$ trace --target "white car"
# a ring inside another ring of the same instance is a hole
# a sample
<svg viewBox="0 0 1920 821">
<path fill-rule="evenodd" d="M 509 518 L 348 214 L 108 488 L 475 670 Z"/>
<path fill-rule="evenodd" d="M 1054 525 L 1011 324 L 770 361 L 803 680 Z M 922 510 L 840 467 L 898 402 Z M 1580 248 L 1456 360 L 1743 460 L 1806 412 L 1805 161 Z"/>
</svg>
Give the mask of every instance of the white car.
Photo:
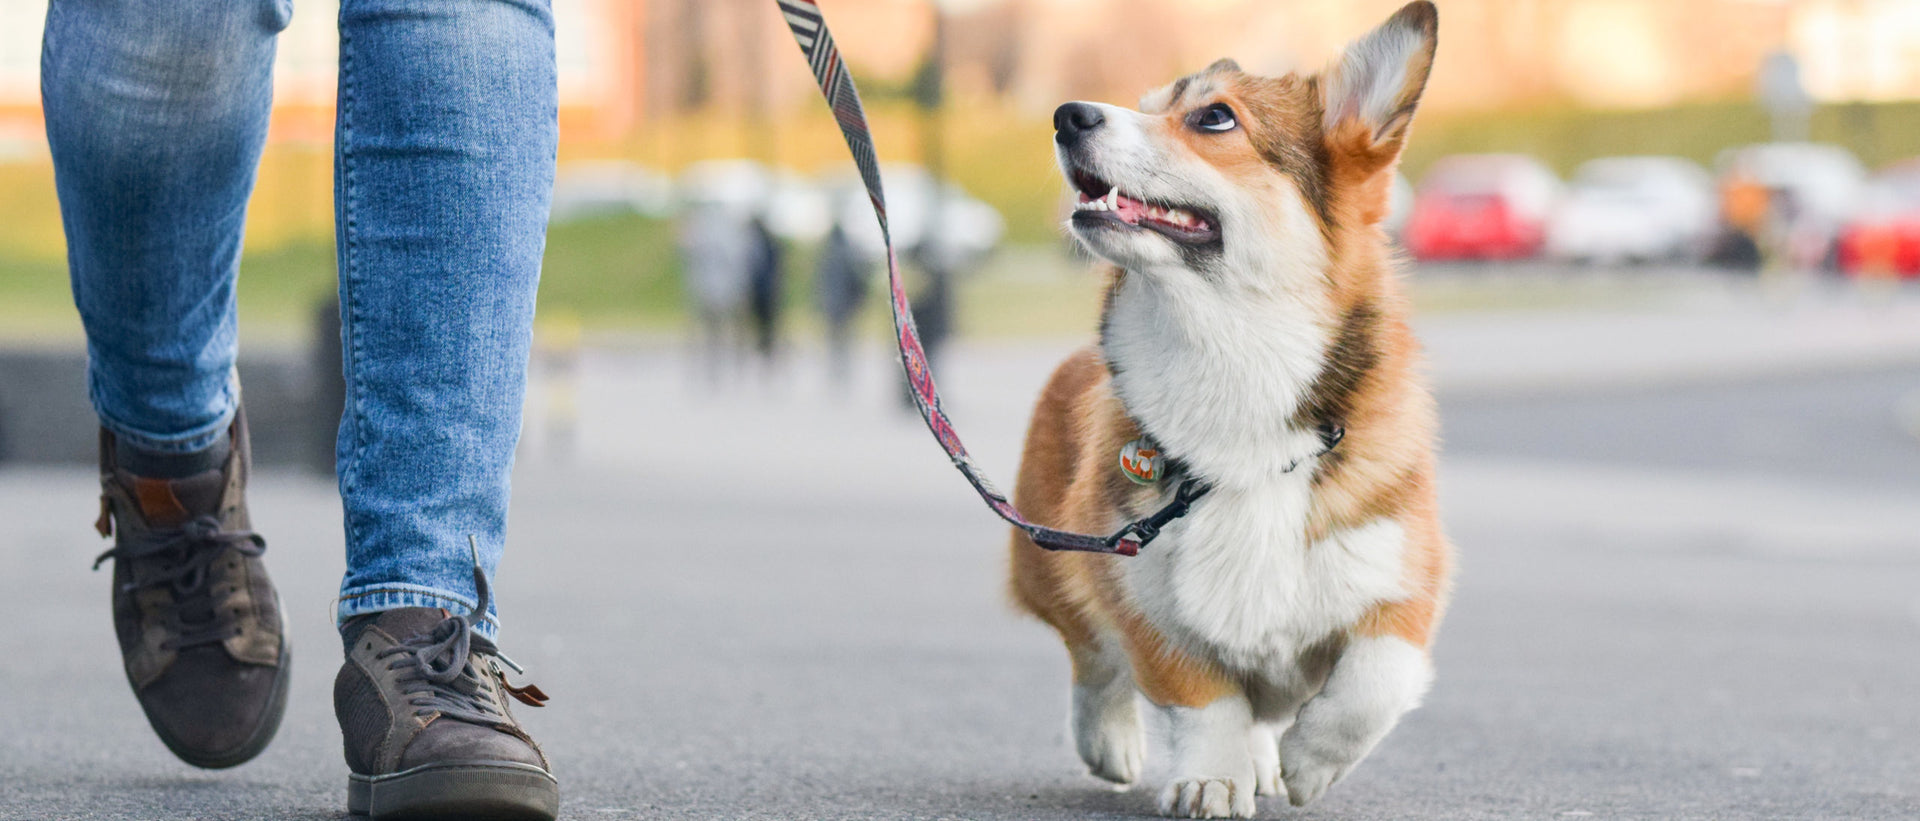
<svg viewBox="0 0 1920 821">
<path fill-rule="evenodd" d="M 762 218 L 775 236 L 788 240 L 810 242 L 820 240 L 831 227 L 830 202 L 827 192 L 804 175 L 785 168 L 770 168 L 746 158 L 696 162 L 682 172 L 678 185 L 682 208 L 717 207 L 739 219 Z"/>
<path fill-rule="evenodd" d="M 1747 179 L 1772 190 L 1788 193 L 1802 217 L 1835 226 L 1853 214 L 1867 180 L 1865 169 L 1856 157 L 1840 146 L 1815 143 L 1772 143 L 1745 146 L 1724 151 L 1718 161 L 1722 180 Z"/>
<path fill-rule="evenodd" d="M 1724 193 L 1740 186 L 1755 186 L 1768 192 L 1771 220 L 1786 232 L 1791 264 L 1810 270 L 1828 261 L 1840 228 L 1856 214 L 1866 186 L 1866 171 L 1857 158 L 1841 146 L 1816 143 L 1766 143 L 1723 150 L 1717 161 L 1720 185 Z M 1723 234 L 1743 237 L 1749 227 L 1723 224 Z"/>
<path fill-rule="evenodd" d="M 665 174 L 634 163 L 618 160 L 602 160 L 563 164 L 558 170 L 553 189 L 550 219 L 556 223 L 579 219 L 624 214 L 635 214 L 658 218 L 670 215 L 674 209 L 673 183 Z"/>
<path fill-rule="evenodd" d="M 1005 233 L 1005 222 L 998 210 L 950 182 L 936 186 L 932 177 L 923 167 L 907 164 L 888 164 L 880 167 L 892 238 L 896 251 L 904 256 L 922 244 L 923 237 L 931 240 L 920 253 L 941 252 L 953 267 L 965 268 L 994 250 Z M 856 172 L 849 168 L 831 177 L 827 186 L 835 191 L 836 215 L 857 248 L 871 259 L 884 259 L 884 245 L 872 207 Z"/>
<path fill-rule="evenodd" d="M 1604 264 L 1691 260 L 1703 254 L 1715 228 L 1715 202 L 1711 178 L 1700 166 L 1679 157 L 1632 156 L 1597 159 L 1580 166 L 1548 225 L 1546 253 L 1557 259 Z"/>
</svg>

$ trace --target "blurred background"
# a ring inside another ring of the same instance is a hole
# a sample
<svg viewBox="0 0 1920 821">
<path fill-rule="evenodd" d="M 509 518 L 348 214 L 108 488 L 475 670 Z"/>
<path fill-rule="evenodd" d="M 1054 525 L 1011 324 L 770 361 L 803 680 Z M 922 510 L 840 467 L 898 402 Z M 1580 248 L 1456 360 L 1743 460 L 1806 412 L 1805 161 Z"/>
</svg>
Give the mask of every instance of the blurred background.
<svg viewBox="0 0 1920 821">
<path fill-rule="evenodd" d="M 1403 170 L 1408 185 L 1394 225 L 1417 259 L 1722 266 L 1743 272 L 1772 267 L 1864 278 L 1911 276 L 1920 263 L 1907 223 L 1920 208 L 1920 166 L 1901 164 L 1920 148 L 1920 5 L 1899 0 L 1456 0 L 1447 4 L 1447 36 Z M 989 336 L 1083 328 L 1092 287 L 1062 252 L 1062 193 L 1047 146 L 1052 108 L 1069 98 L 1122 102 L 1226 54 L 1259 73 L 1315 69 L 1399 4 L 1391 0 L 1256 2 L 1245 0 L 843 0 L 832 5 L 833 22 L 874 118 L 878 145 L 908 206 L 941 192 L 967 211 L 953 241 L 975 251 L 956 272 L 964 331 Z M 556 0 L 564 137 L 542 306 L 544 316 L 596 330 L 680 330 L 702 302 L 676 245 L 676 220 L 709 204 L 761 214 L 784 251 L 777 303 L 797 323 L 782 336 L 812 337 L 818 249 L 835 221 L 848 221 L 861 256 L 871 256 L 869 220 L 848 196 L 851 166 L 779 20 L 755 0 Z M 331 281 L 330 160 L 335 61 L 334 2 L 309 0 L 280 41 L 272 138 L 250 213 L 242 299 L 254 337 L 301 332 Z M 39 2 L 12 2 L 0 10 L 0 323 L 13 338 L 75 333 L 62 275 L 62 245 L 38 105 Z"/>
<path fill-rule="evenodd" d="M 1390 227 L 1415 262 L 1408 281 L 1424 311 L 1566 309 L 1762 298 L 1776 311 L 1807 302 L 1896 305 L 1910 296 L 1920 262 L 1920 4 L 1904 0 L 1455 0 L 1446 4 L 1446 38 L 1397 187 Z M 758 367 L 761 379 L 802 368 L 785 354 L 826 356 L 824 377 L 844 385 L 885 327 L 878 236 L 830 118 L 798 64 L 781 21 L 756 0 L 556 0 L 563 142 L 540 305 L 543 350 L 678 341 L 713 385 Z M 1318 68 L 1397 1 L 841 0 L 832 19 L 871 110 L 905 257 L 929 342 L 1083 336 L 1096 309 L 1098 284 L 1059 229 L 1066 201 L 1049 153 L 1050 110 L 1068 98 L 1124 102 L 1222 55 L 1264 74 Z M 334 287 L 330 161 L 335 59 L 334 2 L 303 2 L 280 44 L 271 140 L 249 216 L 239 300 L 250 353 L 325 345 L 327 304 Z M 0 327 L 0 346 L 73 348 L 80 338 L 64 276 L 62 240 L 37 98 L 39 2 L 0 7 Z M 0 437 L 0 459 L 53 458 L 60 442 L 20 430 Z"/>
<path fill-rule="evenodd" d="M 1391 222 L 1444 412 L 1444 504 L 1465 568 L 1432 700 L 1324 806 L 1360 817 L 1438 816 L 1436 800 L 1484 816 L 1913 817 L 1920 815 L 1920 595 L 1920 16 L 1916 0 L 1443 0 L 1440 54 L 1396 185 Z M 576 780 L 602 814 L 744 816 L 778 797 L 795 817 L 893 816 L 904 806 L 974 818 L 1088 817 L 1149 811 L 1152 793 L 1090 791 L 1059 728 L 1065 661 L 1044 631 L 1005 614 L 997 591 L 1003 529 L 972 497 L 904 403 L 889 341 L 878 234 L 836 129 L 769 0 L 556 0 L 562 135 L 503 600 L 514 646 L 587 707 L 530 718 L 563 767 L 625 762 L 675 778 Z M 1316 69 L 1401 4 L 1389 0 L 821 0 L 871 114 L 907 280 L 953 416 L 988 473 L 1010 482 L 1028 409 L 1053 362 L 1093 336 L 1100 282 L 1060 229 L 1069 204 L 1051 157 L 1051 110 L 1072 98 L 1122 103 L 1225 55 L 1261 74 Z M 250 210 L 240 284 L 242 363 L 263 479 L 257 509 L 309 644 L 327 643 L 319 617 L 340 565 L 330 456 L 339 400 L 330 195 L 336 3 L 302 0 L 279 48 L 272 135 Z M 102 597 L 76 563 L 91 550 L 93 426 L 37 92 L 42 2 L 14 0 L 0 10 L 0 509 L 33 515 L 32 539 L 0 540 L 1 600 L 54 609 Z M 34 673 L 13 735 L 61 739 L 71 680 L 116 689 L 104 614 L 74 615 L 71 646 L 98 646 Z M 282 785 L 243 797 L 264 807 L 329 801 L 338 759 L 284 743 L 253 771 Z M 137 805 L 213 806 L 233 796 L 115 778 L 165 761 L 143 749 L 87 778 L 88 789 Z M 291 735 L 331 745 L 320 663 L 288 719 Z M 50 800 L 73 781 L 0 758 L 18 801 Z M 633 712 L 603 693 L 646 693 L 640 733 L 616 733 L 593 717 Z M 604 644 L 649 660 L 612 673 L 576 652 Z M 110 714 L 138 726 L 128 698 L 101 690 Z M 10 657 L 48 655 L 23 637 L 0 644 Z M 98 762 L 109 752 L 81 745 L 55 754 Z"/>
</svg>

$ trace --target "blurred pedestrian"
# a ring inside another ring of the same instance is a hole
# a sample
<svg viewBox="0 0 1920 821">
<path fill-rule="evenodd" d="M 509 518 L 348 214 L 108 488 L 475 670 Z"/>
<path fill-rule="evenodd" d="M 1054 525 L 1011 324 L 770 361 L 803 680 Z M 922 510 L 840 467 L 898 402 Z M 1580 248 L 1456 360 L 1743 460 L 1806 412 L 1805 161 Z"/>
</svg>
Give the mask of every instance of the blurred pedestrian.
<svg viewBox="0 0 1920 821">
<path fill-rule="evenodd" d="M 928 368 L 937 375 L 944 357 L 945 346 L 953 332 L 955 308 L 952 283 L 955 259 L 949 243 L 942 243 L 937 233 L 930 232 L 927 238 L 913 248 L 909 255 L 925 277 L 922 286 L 911 298 L 913 319 L 926 356 Z M 903 399 L 909 408 L 913 407 L 912 392 L 902 373 L 901 382 Z"/>
<path fill-rule="evenodd" d="M 557 143 L 554 25 L 548 0 L 344 0 L 339 6 L 340 60 L 334 193 L 346 400 L 335 451 L 345 522 L 346 570 L 335 612 L 344 655 L 333 699 L 349 768 L 348 809 L 373 817 L 554 818 L 559 794 L 546 757 L 508 710 L 508 695 L 539 703 L 538 689 L 508 688 L 494 640 L 498 623 L 490 581 L 501 556 Z M 42 72 L 45 119 L 68 248 L 72 291 L 88 337 L 90 396 L 101 423 L 102 536 L 112 535 L 112 612 L 127 678 L 154 731 L 181 760 L 205 768 L 233 767 L 258 755 L 275 735 L 288 698 L 288 649 L 279 600 L 262 561 L 268 541 L 251 529 L 247 500 L 249 441 L 236 360 L 235 281 L 247 203 L 268 129 L 276 35 L 290 22 L 291 2 L 53 1 L 46 16 Z"/>
<path fill-rule="evenodd" d="M 770 229 L 763 215 L 756 214 L 748 222 L 748 260 L 749 302 L 755 347 L 764 365 L 771 366 L 777 353 L 779 338 L 779 323 L 783 309 L 784 281 L 784 254 L 781 245 Z"/>
<path fill-rule="evenodd" d="M 1824 237 L 1808 218 L 1807 210 L 1791 189 L 1779 188 L 1769 190 L 1768 204 L 1758 237 L 1762 260 L 1759 275 L 1761 290 L 1779 303 L 1791 302 L 1804 282 L 1806 272 L 1819 263 Z"/>
<path fill-rule="evenodd" d="M 1711 256 L 1711 261 L 1729 267 L 1760 270 L 1765 262 L 1762 239 L 1770 209 L 1770 193 L 1765 186 L 1743 174 L 1736 173 L 1722 186 L 1720 208 L 1723 221 L 1729 228 Z"/>
<path fill-rule="evenodd" d="M 752 237 L 747 223 L 725 206 L 713 202 L 693 205 L 682 215 L 679 227 L 679 245 L 685 285 L 692 304 L 695 321 L 693 346 L 695 362 L 712 384 L 718 383 L 739 350 L 749 298 Z"/>
<path fill-rule="evenodd" d="M 825 325 L 830 384 L 839 388 L 845 388 L 850 381 L 852 340 L 855 322 L 869 294 L 872 263 L 855 248 L 843 226 L 836 220 L 823 244 L 814 282 L 816 303 Z"/>
<path fill-rule="evenodd" d="M 584 328 L 579 318 L 563 310 L 558 316 L 549 315 L 536 327 L 532 367 L 540 389 L 539 413 L 537 417 L 538 445 L 551 461 L 569 461 L 577 444 L 579 421 L 579 401 L 583 351 Z"/>
</svg>

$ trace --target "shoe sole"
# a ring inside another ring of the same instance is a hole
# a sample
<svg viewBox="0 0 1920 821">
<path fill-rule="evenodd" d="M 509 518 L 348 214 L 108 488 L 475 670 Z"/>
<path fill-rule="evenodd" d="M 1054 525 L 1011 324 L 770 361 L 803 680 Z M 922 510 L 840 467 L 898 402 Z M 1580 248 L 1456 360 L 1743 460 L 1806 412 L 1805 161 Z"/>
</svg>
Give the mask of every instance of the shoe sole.
<svg viewBox="0 0 1920 821">
<path fill-rule="evenodd" d="M 371 817 L 375 821 L 449 821 L 456 819 L 475 821 L 553 821 L 558 815 L 559 797 L 557 782 L 549 772 L 528 764 L 500 761 L 476 761 L 430 764 L 384 776 L 349 775 L 348 808 L 351 815 Z"/>
<path fill-rule="evenodd" d="M 145 708 L 144 701 L 141 706 L 156 734 L 167 748 L 181 760 L 196 767 L 213 770 L 231 768 L 249 761 L 258 755 L 268 746 L 275 736 L 284 716 L 290 680 L 290 652 L 284 637 L 282 637 L 273 689 L 261 723 L 241 745 L 231 750 L 211 753 L 188 747 L 167 733 Z"/>
</svg>

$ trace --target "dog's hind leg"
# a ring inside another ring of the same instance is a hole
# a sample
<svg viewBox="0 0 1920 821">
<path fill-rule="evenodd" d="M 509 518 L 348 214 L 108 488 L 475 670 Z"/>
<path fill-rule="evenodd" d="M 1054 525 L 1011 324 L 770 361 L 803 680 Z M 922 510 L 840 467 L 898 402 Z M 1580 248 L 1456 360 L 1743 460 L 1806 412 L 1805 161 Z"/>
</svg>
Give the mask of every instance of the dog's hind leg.
<svg viewBox="0 0 1920 821">
<path fill-rule="evenodd" d="M 1126 657 L 1116 641 L 1109 639 L 1089 646 L 1069 647 L 1074 669 L 1071 723 L 1078 753 L 1093 775 L 1121 785 L 1130 785 L 1140 776 L 1145 760 L 1145 736 L 1136 697 L 1136 691 Z"/>
<path fill-rule="evenodd" d="M 1044 554 L 1017 531 L 1014 537 L 1012 591 L 1016 604 L 1053 627 L 1067 647 L 1072 667 L 1071 727 L 1078 754 L 1094 775 L 1117 784 L 1130 784 L 1140 776 L 1145 760 L 1145 736 L 1135 696 L 1136 691 L 1125 647 L 1115 632 L 1098 628 L 1089 609 L 1086 592 L 1064 565 L 1068 557 Z"/>
<path fill-rule="evenodd" d="M 1253 816 L 1257 791 L 1255 759 L 1250 748 L 1254 723 L 1245 695 L 1229 694 L 1200 707 L 1173 705 L 1164 707 L 1169 722 L 1173 751 L 1174 778 L 1162 789 L 1158 807 L 1164 816 L 1198 818 L 1245 818 Z"/>
<path fill-rule="evenodd" d="M 1043 554 L 1019 532 L 1015 532 L 1012 590 L 1016 604 L 1053 627 L 1067 647 L 1072 667 L 1071 727 L 1077 751 L 1094 776 L 1122 785 L 1132 784 L 1141 774 L 1145 757 L 1145 736 L 1135 696 L 1136 690 L 1126 651 L 1118 635 L 1096 626 L 1074 577 L 1063 568 L 1063 556 Z"/>
<path fill-rule="evenodd" d="M 1254 763 L 1257 795 L 1285 796 L 1286 792 L 1281 779 L 1281 765 L 1276 730 L 1272 724 L 1256 723 L 1250 734 L 1249 747 Z"/>
<path fill-rule="evenodd" d="M 1169 722 L 1173 777 L 1160 793 L 1159 808 L 1163 815 L 1196 818 L 1246 818 L 1254 813 L 1257 782 L 1255 757 L 1250 746 L 1256 735 L 1252 705 L 1242 686 L 1217 666 L 1177 650 L 1137 615 L 1122 625 L 1134 678 L 1142 694 L 1162 709 Z"/>
<path fill-rule="evenodd" d="M 1095 579 L 1099 559 L 1085 555 L 1048 553 L 1035 545 L 1022 531 L 1014 530 L 1010 547 L 1010 595 L 1017 606 L 1053 626 L 1068 648 L 1073 669 L 1071 726 L 1079 755 L 1095 776 L 1120 784 L 1130 784 L 1140 776 L 1145 756 L 1145 740 L 1124 644 L 1113 629 L 1099 620 Z M 1107 374 L 1092 348 L 1077 352 L 1058 368 L 1043 391 L 1029 428 L 1014 499 L 1018 508 L 1036 521 L 1066 525 L 1076 504 L 1069 498 L 1088 489 L 1074 482 L 1080 465 L 1080 420 L 1086 416 L 1083 405 Z"/>
</svg>

